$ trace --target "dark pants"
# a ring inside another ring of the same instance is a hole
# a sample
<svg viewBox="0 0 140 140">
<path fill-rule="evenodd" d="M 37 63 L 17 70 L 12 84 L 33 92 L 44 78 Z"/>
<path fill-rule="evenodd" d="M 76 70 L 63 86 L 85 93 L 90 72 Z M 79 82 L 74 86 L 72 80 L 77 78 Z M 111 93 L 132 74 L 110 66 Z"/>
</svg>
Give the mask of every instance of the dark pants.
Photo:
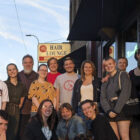
<svg viewBox="0 0 140 140">
<path fill-rule="evenodd" d="M 19 127 L 19 140 L 22 138 L 24 131 L 28 122 L 30 118 L 30 114 L 20 114 L 20 118 Z"/>
<path fill-rule="evenodd" d="M 6 110 L 9 115 L 8 125 L 7 134 L 7 140 L 19 140 L 17 138 L 19 125 L 20 115 L 19 105 L 14 103 L 9 103 L 6 108 Z"/>
<path fill-rule="evenodd" d="M 18 140 L 17 137 L 19 122 L 19 114 L 15 114 L 14 116 L 10 115 L 9 116 L 8 126 L 7 133 L 7 140 Z"/>
</svg>

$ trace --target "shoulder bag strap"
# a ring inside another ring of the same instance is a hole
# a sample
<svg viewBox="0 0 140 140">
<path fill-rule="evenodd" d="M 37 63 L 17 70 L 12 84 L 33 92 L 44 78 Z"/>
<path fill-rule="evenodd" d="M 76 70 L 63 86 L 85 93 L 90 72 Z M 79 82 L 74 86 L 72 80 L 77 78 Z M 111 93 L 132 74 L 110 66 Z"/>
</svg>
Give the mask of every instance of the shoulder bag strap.
<svg viewBox="0 0 140 140">
<path fill-rule="evenodd" d="M 122 71 L 120 71 L 119 74 L 119 88 L 121 91 L 121 78 L 120 78 Z"/>
</svg>

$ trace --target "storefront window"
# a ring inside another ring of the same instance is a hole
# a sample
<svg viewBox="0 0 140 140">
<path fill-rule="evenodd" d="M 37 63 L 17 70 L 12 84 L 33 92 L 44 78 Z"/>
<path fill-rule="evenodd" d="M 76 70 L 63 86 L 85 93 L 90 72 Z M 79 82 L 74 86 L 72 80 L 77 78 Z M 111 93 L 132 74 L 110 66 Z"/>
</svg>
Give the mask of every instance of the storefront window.
<svg viewBox="0 0 140 140">
<path fill-rule="evenodd" d="M 116 59 L 116 43 L 115 42 L 110 46 L 109 51 L 109 56 L 114 57 L 112 58 Z"/>
<path fill-rule="evenodd" d="M 126 42 L 125 47 L 126 45 L 125 54 L 126 58 L 128 59 L 128 63 L 127 72 L 128 72 L 133 69 L 137 66 L 137 63 L 134 57 L 135 52 L 138 47 L 136 42 Z"/>
</svg>

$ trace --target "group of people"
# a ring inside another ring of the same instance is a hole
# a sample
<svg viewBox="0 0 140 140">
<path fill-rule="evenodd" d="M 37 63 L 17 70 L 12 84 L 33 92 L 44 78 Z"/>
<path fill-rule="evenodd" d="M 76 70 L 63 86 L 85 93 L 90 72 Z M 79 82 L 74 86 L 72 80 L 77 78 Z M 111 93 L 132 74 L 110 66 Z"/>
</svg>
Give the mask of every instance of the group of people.
<svg viewBox="0 0 140 140">
<path fill-rule="evenodd" d="M 126 115 L 125 112 L 129 112 L 129 108 L 126 109 L 125 106 L 128 102 L 130 98 L 137 99 L 137 104 L 139 103 L 140 97 L 140 49 L 138 49 L 135 54 L 135 58 L 138 63 L 137 67 L 128 74 L 126 70 L 128 63 L 127 59 L 123 57 L 119 59 L 117 65 L 113 58 L 109 57 L 103 60 L 103 78 L 101 79 L 97 78 L 96 73 L 96 68 L 93 62 L 89 60 L 84 61 L 81 66 L 81 71 L 79 76 L 74 70 L 75 66 L 73 59 L 66 57 L 64 61 L 65 74 L 61 74 L 57 71 L 58 67 L 57 59 L 53 57 L 48 60 L 47 65 L 43 64 L 39 65 L 37 72 L 33 71 L 33 64 L 34 62 L 32 56 L 28 55 L 24 56 L 22 60 L 23 67 L 24 69 L 20 72 L 15 64 L 11 63 L 7 65 L 7 69 L 8 79 L 4 82 L 0 81 L 0 140 L 66 140 L 130 140 L 130 126 L 131 122 L 140 121 L 140 116 L 139 112 L 140 108 L 135 112 L 135 117 L 131 115 Z M 140 138 L 139 134 L 136 134 L 138 139 Z M 133 140 L 133 132 L 131 135 L 132 140 Z M 2 125 L 5 126 L 2 131 Z M 49 67 L 50 72 L 47 71 Z M 1 122 L 2 119 L 5 122 Z"/>
</svg>

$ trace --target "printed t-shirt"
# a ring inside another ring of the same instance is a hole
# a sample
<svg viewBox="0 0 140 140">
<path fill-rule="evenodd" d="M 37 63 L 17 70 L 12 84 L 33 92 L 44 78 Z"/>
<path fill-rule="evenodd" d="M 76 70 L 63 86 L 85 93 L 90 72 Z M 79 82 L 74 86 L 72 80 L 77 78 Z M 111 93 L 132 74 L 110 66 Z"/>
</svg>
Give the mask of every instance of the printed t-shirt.
<svg viewBox="0 0 140 140">
<path fill-rule="evenodd" d="M 0 110 L 2 107 L 2 102 L 9 102 L 9 98 L 7 86 L 4 82 L 0 80 Z"/>
<path fill-rule="evenodd" d="M 73 75 L 70 75 L 66 73 L 59 75 L 56 79 L 54 85 L 55 88 L 58 89 L 59 89 L 60 95 L 60 105 L 64 103 L 70 103 L 71 105 L 72 95 L 73 89 L 75 82 L 78 78 L 78 76 L 75 72 Z"/>
</svg>

